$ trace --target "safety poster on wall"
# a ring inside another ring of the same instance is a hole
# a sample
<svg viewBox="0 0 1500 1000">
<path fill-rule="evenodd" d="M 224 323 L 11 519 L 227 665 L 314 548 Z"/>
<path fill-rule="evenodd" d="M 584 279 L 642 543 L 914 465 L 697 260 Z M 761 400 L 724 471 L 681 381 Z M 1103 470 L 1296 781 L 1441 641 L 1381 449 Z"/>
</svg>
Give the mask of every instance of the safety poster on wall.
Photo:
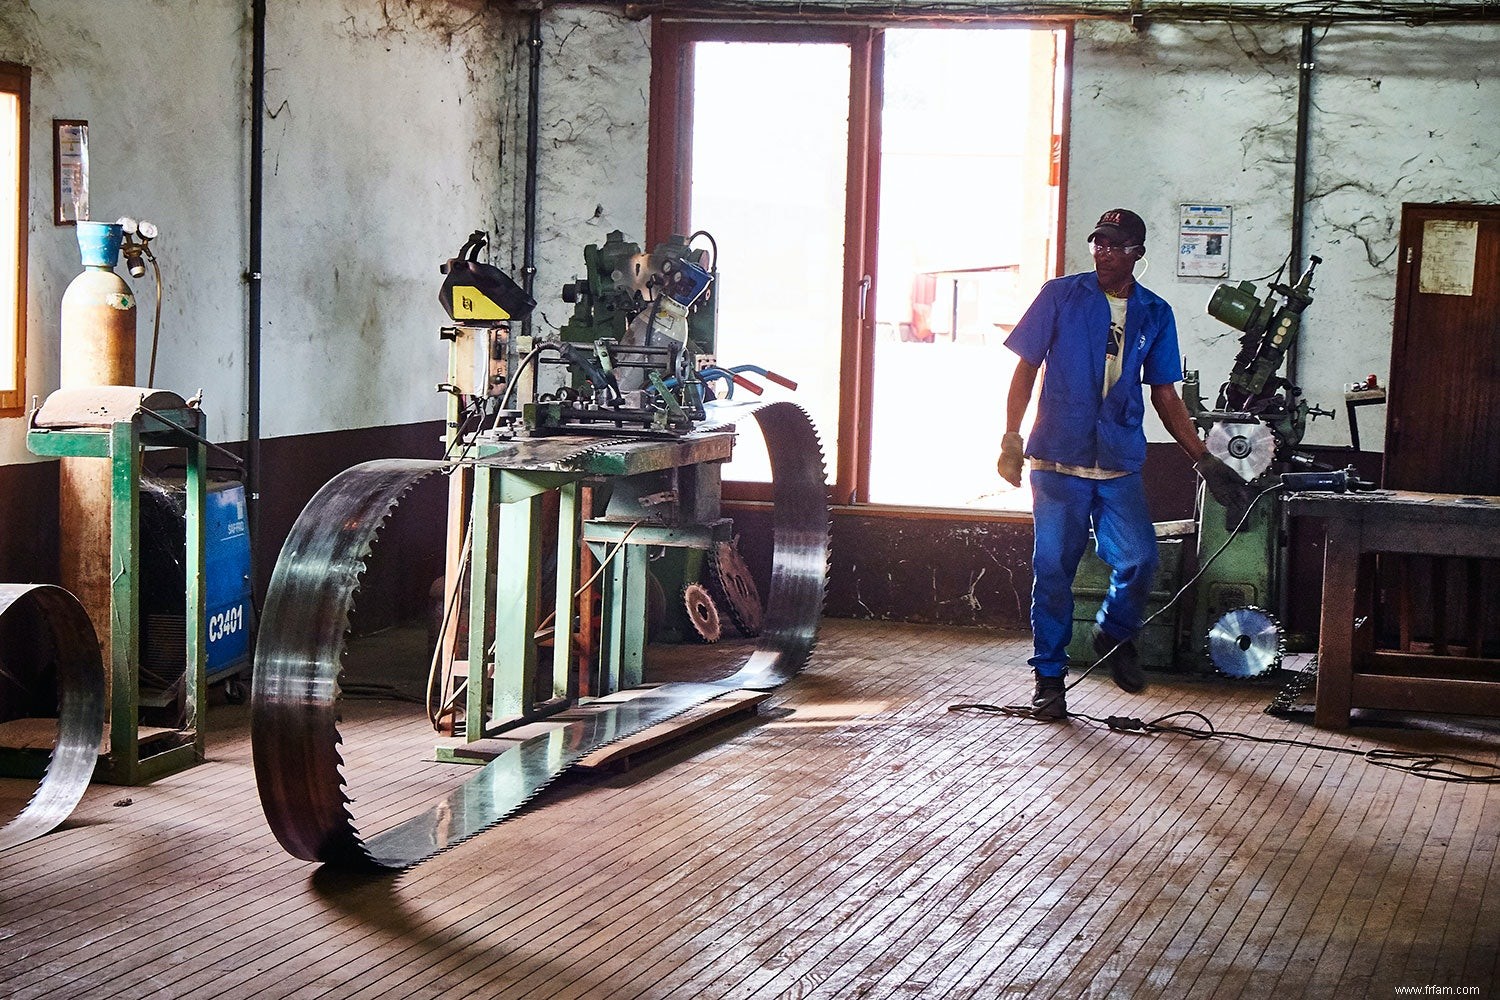
<svg viewBox="0 0 1500 1000">
<path fill-rule="evenodd" d="M 1227 205 L 1180 204 L 1179 244 L 1176 274 L 1180 276 L 1219 278 L 1229 277 L 1229 269 L 1232 207 Z"/>
</svg>

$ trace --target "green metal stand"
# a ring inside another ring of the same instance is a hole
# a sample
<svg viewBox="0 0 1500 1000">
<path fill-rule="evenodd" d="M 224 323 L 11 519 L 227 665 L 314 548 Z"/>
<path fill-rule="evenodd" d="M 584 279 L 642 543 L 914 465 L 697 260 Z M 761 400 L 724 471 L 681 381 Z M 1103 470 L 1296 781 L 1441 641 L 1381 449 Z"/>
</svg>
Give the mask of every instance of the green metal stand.
<svg viewBox="0 0 1500 1000">
<path fill-rule="evenodd" d="M 481 444 L 473 475 L 473 528 L 469 578 L 469 644 L 465 734 L 470 742 L 565 707 L 576 690 L 571 683 L 579 544 L 591 544 L 602 554 L 604 545 L 625 543 L 604 569 L 601 651 L 597 691 L 602 694 L 641 684 L 646 637 L 647 545 L 704 547 L 728 537 L 728 523 L 718 519 L 717 465 L 732 454 L 732 433 L 710 432 L 677 439 L 621 443 L 580 458 L 575 471 L 527 468 L 501 444 Z M 685 500 L 676 526 L 664 525 L 652 510 L 643 507 L 636 516 L 587 521 L 579 503 L 579 486 L 585 481 L 611 485 L 619 493 L 630 494 L 630 483 L 643 482 L 648 492 L 668 470 L 682 470 Z M 543 601 L 536 571 L 542 560 L 542 498 L 549 491 L 558 492 L 556 587 L 551 610 L 552 656 L 544 663 L 537 647 Z"/>
<path fill-rule="evenodd" d="M 583 540 L 593 546 L 602 559 L 606 557 L 606 546 L 623 546 L 605 569 L 603 578 L 604 622 L 597 688 L 602 694 L 641 685 L 646 641 L 646 615 L 648 563 L 647 550 L 650 546 L 691 549 L 705 552 L 717 542 L 730 540 L 732 534 L 730 521 L 715 519 L 706 523 L 673 527 L 622 524 L 618 521 L 592 520 L 583 525 Z"/>
<path fill-rule="evenodd" d="M 201 413 L 193 408 L 160 412 L 167 422 L 145 412 L 102 426 L 70 428 L 31 428 L 27 435 L 27 447 L 35 454 L 49 457 L 106 459 L 111 463 L 111 584 L 109 628 L 112 678 L 108 755 L 102 758 L 95 778 L 114 784 L 139 785 L 189 767 L 204 760 L 205 672 L 205 574 L 203 524 L 206 487 L 207 449 L 202 438 L 183 429 L 196 426 Z M 139 485 L 144 447 L 181 447 L 186 449 L 185 565 L 186 599 L 185 726 L 172 746 L 142 756 L 140 734 L 139 635 Z"/>
<path fill-rule="evenodd" d="M 1213 668 L 1204 649 L 1208 630 L 1226 612 L 1243 606 L 1257 606 L 1272 613 L 1276 610 L 1278 581 L 1285 578 L 1278 570 L 1277 540 L 1280 535 L 1283 503 L 1277 495 L 1267 497 L 1255 506 L 1240 532 L 1231 541 L 1223 507 L 1200 484 L 1198 550 L 1198 560 L 1200 567 L 1222 547 L 1223 551 L 1198 580 L 1191 619 L 1184 637 L 1183 662 Z"/>
</svg>

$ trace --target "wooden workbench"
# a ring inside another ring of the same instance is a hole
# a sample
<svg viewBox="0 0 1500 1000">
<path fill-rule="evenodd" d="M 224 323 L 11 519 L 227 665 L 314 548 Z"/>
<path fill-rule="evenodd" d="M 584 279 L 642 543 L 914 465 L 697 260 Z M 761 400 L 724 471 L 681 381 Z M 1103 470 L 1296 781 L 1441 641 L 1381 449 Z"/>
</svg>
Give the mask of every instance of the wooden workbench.
<svg viewBox="0 0 1500 1000">
<path fill-rule="evenodd" d="M 1290 514 L 1322 518 L 1327 523 L 1315 723 L 1320 728 L 1346 728 L 1353 708 L 1500 716 L 1500 660 L 1484 657 L 1474 643 L 1457 655 L 1443 655 L 1445 648 L 1428 651 L 1377 649 L 1374 610 L 1374 553 L 1489 559 L 1500 558 L 1500 497 L 1480 497 L 1379 490 L 1371 493 L 1305 493 L 1288 497 Z"/>
</svg>

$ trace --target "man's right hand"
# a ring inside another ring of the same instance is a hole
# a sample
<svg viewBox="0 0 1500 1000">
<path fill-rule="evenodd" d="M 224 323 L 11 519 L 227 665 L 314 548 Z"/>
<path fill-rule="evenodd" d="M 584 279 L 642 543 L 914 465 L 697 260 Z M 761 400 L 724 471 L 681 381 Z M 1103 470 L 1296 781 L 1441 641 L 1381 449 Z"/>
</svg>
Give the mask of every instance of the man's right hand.
<svg viewBox="0 0 1500 1000">
<path fill-rule="evenodd" d="M 1021 435 L 1016 432 L 1006 432 L 1002 439 L 1001 453 L 997 465 L 998 474 L 1013 486 L 1021 486 L 1024 444 Z"/>
</svg>

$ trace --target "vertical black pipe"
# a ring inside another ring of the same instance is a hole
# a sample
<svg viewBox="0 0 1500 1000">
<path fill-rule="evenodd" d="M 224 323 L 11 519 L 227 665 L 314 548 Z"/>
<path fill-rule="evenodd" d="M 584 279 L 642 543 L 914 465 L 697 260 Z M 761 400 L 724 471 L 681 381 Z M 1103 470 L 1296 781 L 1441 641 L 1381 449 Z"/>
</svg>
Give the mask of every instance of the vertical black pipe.
<svg viewBox="0 0 1500 1000">
<path fill-rule="evenodd" d="M 538 176 L 540 77 L 542 50 L 541 24 L 543 15 L 539 7 L 530 14 L 528 44 L 530 58 L 527 109 L 527 136 L 525 174 L 523 276 L 523 288 L 528 296 L 534 298 L 537 194 Z M 531 335 L 531 318 L 529 314 L 522 321 L 522 336 Z"/>
<path fill-rule="evenodd" d="M 261 472 L 260 447 L 261 369 L 261 326 L 263 175 L 265 80 L 266 0 L 252 0 L 252 46 L 249 183 L 249 216 L 247 338 L 247 445 L 245 477 L 248 502 L 247 516 L 252 548 L 260 540 L 259 523 Z"/>
<path fill-rule="evenodd" d="M 1313 46 L 1313 29 L 1311 23 L 1303 25 L 1298 63 L 1298 94 L 1293 183 L 1289 283 L 1294 283 L 1301 274 L 1305 255 L 1305 207 L 1309 157 L 1311 94 L 1314 67 Z M 1284 624 L 1290 620 L 1291 597 L 1289 584 L 1291 529 L 1290 518 L 1283 504 L 1278 513 L 1279 528 L 1274 556 L 1272 587 L 1275 594 L 1277 615 Z M 1287 390 L 1289 404 L 1295 404 L 1293 396 L 1298 379 L 1298 340 L 1294 339 L 1287 352 L 1285 378 L 1292 388 Z"/>
<path fill-rule="evenodd" d="M 1298 69 L 1299 75 L 1292 205 L 1292 223 L 1289 280 L 1295 282 L 1301 273 L 1305 254 L 1305 225 L 1304 210 L 1306 194 L 1309 154 L 1309 127 L 1314 64 L 1313 51 L 1313 29 L 1311 24 L 1305 24 L 1302 29 Z M 1287 355 L 1287 381 L 1297 385 L 1297 343 L 1294 339 Z"/>
</svg>

